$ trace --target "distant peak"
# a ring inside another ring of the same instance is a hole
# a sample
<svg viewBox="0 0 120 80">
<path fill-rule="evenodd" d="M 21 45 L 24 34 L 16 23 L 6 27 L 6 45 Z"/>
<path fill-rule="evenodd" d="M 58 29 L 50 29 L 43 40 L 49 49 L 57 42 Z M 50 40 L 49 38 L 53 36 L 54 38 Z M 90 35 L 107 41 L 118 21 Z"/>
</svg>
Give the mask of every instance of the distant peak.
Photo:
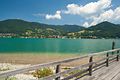
<svg viewBox="0 0 120 80">
<path fill-rule="evenodd" d="M 107 21 L 103 21 L 105 22 L 102 22 L 94 26 L 101 25 L 115 25 L 115 24 Z"/>
<path fill-rule="evenodd" d="M 6 20 L 2 20 L 5 21 L 25 21 L 21 19 L 8 19 Z"/>
<path fill-rule="evenodd" d="M 108 21 L 105 21 L 98 24 L 104 24 L 102 23 L 107 24 L 114 24 Z"/>
<path fill-rule="evenodd" d="M 105 21 L 100 23 L 110 23 L 113 24 L 111 22 Z"/>
<path fill-rule="evenodd" d="M 25 21 L 21 19 L 8 19 L 5 21 L 10 20 L 20 20 Z"/>
</svg>

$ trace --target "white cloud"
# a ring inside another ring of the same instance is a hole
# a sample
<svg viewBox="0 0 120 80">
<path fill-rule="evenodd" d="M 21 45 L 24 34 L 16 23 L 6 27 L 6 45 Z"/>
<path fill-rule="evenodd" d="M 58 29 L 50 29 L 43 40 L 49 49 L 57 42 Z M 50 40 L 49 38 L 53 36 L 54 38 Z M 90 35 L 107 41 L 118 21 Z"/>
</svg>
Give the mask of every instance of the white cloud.
<svg viewBox="0 0 120 80">
<path fill-rule="evenodd" d="M 84 22 L 83 26 L 85 27 L 89 27 L 89 23 L 88 22 Z"/>
<path fill-rule="evenodd" d="M 112 23 L 120 22 L 120 7 L 118 7 L 115 9 L 110 9 L 112 6 L 112 0 L 97 0 L 99 1 L 87 3 L 86 5 L 70 4 L 69 4 L 65 7 L 67 7 L 67 10 L 63 10 L 59 11 L 60 10 L 56 11 L 57 12 L 53 15 L 49 14 L 36 14 L 36 16 L 45 16 L 45 18 L 49 20 L 50 19 L 61 19 L 61 14 L 69 14 L 83 16 L 81 17 L 85 18 L 86 21 L 82 24 L 84 25 L 82 26 L 89 27 L 93 25 L 95 25 L 101 22 L 105 21 L 114 22 Z"/>
<path fill-rule="evenodd" d="M 100 15 L 93 18 L 91 19 L 94 20 L 90 23 L 90 27 L 92 25 L 95 25 L 101 22 L 106 21 L 112 22 L 115 23 L 119 21 L 120 21 L 120 7 L 117 7 L 117 8 L 113 10 L 111 9 L 108 10 L 100 14 Z"/>
<path fill-rule="evenodd" d="M 47 17 L 45 18 L 49 20 L 50 19 L 61 19 L 61 11 L 56 11 L 55 15 L 52 15 L 48 14 L 44 17 Z"/>
<path fill-rule="evenodd" d="M 81 15 L 82 16 L 90 15 L 98 13 L 110 7 L 111 5 L 111 0 L 100 0 L 96 2 L 91 2 L 83 6 L 83 5 L 72 4 L 68 4 L 67 7 L 68 10 L 64 12 L 67 14 Z"/>
<path fill-rule="evenodd" d="M 113 10 L 114 9 L 110 9 L 112 1 L 113 0 L 99 0 L 95 2 L 91 2 L 85 5 L 72 4 L 68 4 L 67 6 L 67 10 L 63 12 L 66 14 L 79 15 L 86 19 L 86 20 L 83 24 L 83 26 L 87 27 L 98 24 L 99 23 L 105 21 L 114 22 L 112 23 L 120 22 L 120 7 L 117 7 L 117 8 Z"/>
</svg>

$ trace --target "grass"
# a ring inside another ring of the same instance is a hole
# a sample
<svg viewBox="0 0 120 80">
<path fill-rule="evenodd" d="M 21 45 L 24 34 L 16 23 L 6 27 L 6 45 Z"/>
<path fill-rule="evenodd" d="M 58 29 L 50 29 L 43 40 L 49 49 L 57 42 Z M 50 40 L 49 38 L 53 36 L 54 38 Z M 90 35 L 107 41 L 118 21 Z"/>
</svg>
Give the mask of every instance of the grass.
<svg viewBox="0 0 120 80">
<path fill-rule="evenodd" d="M 11 69 L 8 67 L 6 68 L 0 68 L 0 71 L 6 71 Z"/>
<path fill-rule="evenodd" d="M 49 68 L 42 68 L 44 69 L 39 69 L 32 73 L 33 76 L 39 78 L 45 77 L 53 74 L 53 70 Z"/>
</svg>

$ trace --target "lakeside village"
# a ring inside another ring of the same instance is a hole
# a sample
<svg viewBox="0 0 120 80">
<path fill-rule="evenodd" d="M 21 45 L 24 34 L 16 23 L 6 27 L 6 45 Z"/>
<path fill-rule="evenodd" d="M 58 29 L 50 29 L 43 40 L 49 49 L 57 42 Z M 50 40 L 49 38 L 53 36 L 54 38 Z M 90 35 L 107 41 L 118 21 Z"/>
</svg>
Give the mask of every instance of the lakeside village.
<svg viewBox="0 0 120 80">
<path fill-rule="evenodd" d="M 96 34 L 101 32 L 99 31 L 101 30 L 92 31 L 86 30 L 82 30 L 78 32 L 67 32 L 65 33 L 61 32 L 51 29 L 42 30 L 40 29 L 35 29 L 35 31 L 30 30 L 24 31 L 26 32 L 14 33 L 16 32 L 12 33 L 7 32 L 3 33 L 0 33 L 0 38 L 58 38 L 63 39 L 67 38 L 74 39 L 114 39 L 112 38 L 117 39 L 119 39 L 119 37 L 111 34 L 104 34 L 106 33 L 102 34 Z"/>
<path fill-rule="evenodd" d="M 66 36 L 58 35 L 46 35 L 48 36 L 44 35 L 40 35 L 36 34 L 37 35 L 29 35 L 27 32 L 26 35 L 24 35 L 26 34 L 22 35 L 11 33 L 0 33 L 0 38 L 58 38 L 63 39 L 68 38 L 75 39 L 79 38 L 80 39 L 97 39 L 97 37 L 95 36 L 79 36 L 81 37 L 71 36 L 74 35 L 74 33 L 68 33 L 70 34 Z M 104 39 L 103 37 L 102 39 Z M 71 35 L 71 34 L 72 34 L 73 35 Z"/>
</svg>

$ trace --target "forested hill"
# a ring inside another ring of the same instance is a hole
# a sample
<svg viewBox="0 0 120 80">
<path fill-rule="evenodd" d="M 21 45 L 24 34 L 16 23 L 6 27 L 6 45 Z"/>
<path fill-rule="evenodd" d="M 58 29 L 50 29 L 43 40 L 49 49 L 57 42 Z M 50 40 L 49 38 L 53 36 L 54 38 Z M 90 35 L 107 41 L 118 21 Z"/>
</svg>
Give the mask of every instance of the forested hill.
<svg viewBox="0 0 120 80">
<path fill-rule="evenodd" d="M 115 24 L 105 21 L 107 22 L 103 22 L 97 25 L 90 27 L 89 30 L 97 31 L 96 32 L 96 36 L 109 37 L 113 37 L 114 38 L 119 37 L 120 39 L 120 25 Z"/>
<path fill-rule="evenodd" d="M 80 31 L 82 29 L 83 29 L 85 28 L 80 26 L 74 25 L 51 25 L 45 24 L 34 22 L 30 22 L 18 19 L 7 19 L 9 20 L 0 21 L 0 33 L 23 33 L 27 31 L 28 30 L 35 31 L 35 29 L 37 29 L 46 30 L 44 29 L 48 30 L 46 29 L 56 30 L 56 31 L 65 33 L 69 32 L 73 32 Z"/>
<path fill-rule="evenodd" d="M 80 32 L 76 32 L 75 31 L 74 36 L 72 32 L 69 36 L 71 36 L 71 35 L 76 37 L 80 37 L 80 36 L 84 38 L 120 38 L 120 25 L 118 24 L 114 24 L 106 21 L 101 23 L 100 23 L 94 26 L 92 26 L 83 30 L 79 31 Z"/>
<path fill-rule="evenodd" d="M 46 38 L 59 36 L 64 36 L 70 38 L 120 38 L 120 25 L 118 24 L 114 24 L 106 21 L 98 24 L 94 26 L 92 26 L 88 28 L 82 27 L 83 26 L 73 25 L 52 25 L 40 23 L 34 22 L 30 22 L 18 19 L 7 19 L 9 20 L 0 21 L 0 37 L 5 36 L 5 37 L 7 36 L 18 37 L 22 36 L 23 37 L 31 37 L 44 38 L 42 37 Z"/>
</svg>

